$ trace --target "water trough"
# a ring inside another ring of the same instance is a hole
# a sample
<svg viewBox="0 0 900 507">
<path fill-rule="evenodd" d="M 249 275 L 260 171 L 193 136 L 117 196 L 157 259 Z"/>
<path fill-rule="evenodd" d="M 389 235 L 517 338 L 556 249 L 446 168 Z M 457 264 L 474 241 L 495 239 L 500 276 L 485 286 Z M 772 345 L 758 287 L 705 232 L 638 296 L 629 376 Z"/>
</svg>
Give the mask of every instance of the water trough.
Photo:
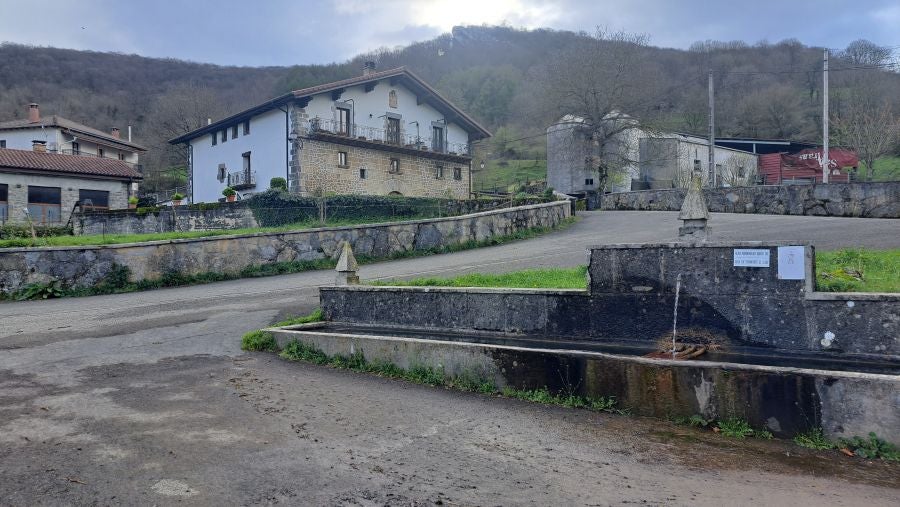
<svg viewBox="0 0 900 507">
<path fill-rule="evenodd" d="M 812 246 L 756 242 L 606 246 L 591 248 L 587 290 L 561 290 L 345 286 L 319 289 L 325 322 L 271 330 L 282 346 L 293 339 L 312 345 L 331 355 L 362 354 L 368 361 L 388 361 L 401 367 L 428 366 L 443 369 L 448 376 L 468 375 L 492 381 L 497 387 L 539 388 L 591 397 L 612 396 L 635 414 L 664 418 L 697 414 L 716 419 L 738 417 L 785 438 L 821 426 L 831 438 L 875 433 L 889 441 L 900 443 L 900 295 L 819 294 L 811 290 L 814 271 Z M 678 339 L 718 345 L 694 360 L 676 360 L 644 357 L 672 338 L 673 308 L 677 310 Z"/>
</svg>

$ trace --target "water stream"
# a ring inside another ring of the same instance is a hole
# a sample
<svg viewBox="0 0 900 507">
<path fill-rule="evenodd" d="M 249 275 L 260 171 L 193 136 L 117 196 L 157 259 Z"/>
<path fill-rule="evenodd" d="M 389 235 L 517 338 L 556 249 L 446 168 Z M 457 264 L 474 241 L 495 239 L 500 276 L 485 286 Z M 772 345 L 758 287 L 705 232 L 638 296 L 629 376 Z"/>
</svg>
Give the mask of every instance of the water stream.
<svg viewBox="0 0 900 507">
<path fill-rule="evenodd" d="M 673 359 L 677 358 L 676 357 L 676 346 L 677 324 L 678 307 L 679 301 L 681 278 L 681 273 L 678 273 L 676 280 L 676 290 L 674 303 L 673 318 L 672 348 L 671 350 Z"/>
</svg>

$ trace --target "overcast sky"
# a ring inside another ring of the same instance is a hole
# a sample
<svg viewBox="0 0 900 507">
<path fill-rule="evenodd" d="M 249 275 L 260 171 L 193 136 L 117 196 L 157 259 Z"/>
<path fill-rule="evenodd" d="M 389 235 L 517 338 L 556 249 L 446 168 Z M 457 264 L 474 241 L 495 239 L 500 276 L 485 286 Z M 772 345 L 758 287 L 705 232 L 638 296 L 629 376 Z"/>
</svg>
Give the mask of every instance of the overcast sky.
<svg viewBox="0 0 900 507">
<path fill-rule="evenodd" d="M 598 26 L 650 35 L 652 45 L 683 48 L 698 40 L 743 40 L 751 44 L 764 39 L 773 42 L 793 37 L 808 45 L 842 48 L 850 41 L 863 37 L 885 46 L 900 46 L 900 0 L 756 0 L 739 2 L 728 0 L 393 0 L 63 0 L 0 0 L 0 40 L 33 45 L 120 52 L 230 65 L 283 65 L 342 61 L 369 50 L 429 39 L 461 24 L 507 24 L 518 27 L 593 31 Z"/>
</svg>

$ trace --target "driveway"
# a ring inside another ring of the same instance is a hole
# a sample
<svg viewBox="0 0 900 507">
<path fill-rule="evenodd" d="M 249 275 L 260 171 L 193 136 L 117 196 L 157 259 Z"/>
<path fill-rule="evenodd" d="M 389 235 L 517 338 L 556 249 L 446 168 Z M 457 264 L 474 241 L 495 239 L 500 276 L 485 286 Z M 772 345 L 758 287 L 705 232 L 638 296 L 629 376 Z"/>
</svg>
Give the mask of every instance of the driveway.
<svg viewBox="0 0 900 507">
<path fill-rule="evenodd" d="M 732 440 L 659 421 L 570 410 L 421 386 L 338 370 L 284 361 L 270 354 L 240 352 L 240 335 L 286 316 L 308 313 L 316 306 L 316 287 L 333 282 L 332 272 L 307 273 L 129 294 L 0 305 L 0 505 L 73 504 L 180 504 L 446 505 L 655 503 L 660 504 L 739 504 L 896 505 L 900 500 L 900 467 L 805 450 L 784 442 Z M 676 214 L 661 212 L 591 212 L 571 228 L 526 241 L 459 253 L 366 265 L 360 275 L 365 279 L 509 270 L 540 266 L 568 266 L 586 263 L 586 247 L 603 243 L 667 241 L 675 238 Z M 716 238 L 809 241 L 826 250 L 843 246 L 900 247 L 900 221 L 742 215 L 714 215 L 712 224 Z"/>
</svg>

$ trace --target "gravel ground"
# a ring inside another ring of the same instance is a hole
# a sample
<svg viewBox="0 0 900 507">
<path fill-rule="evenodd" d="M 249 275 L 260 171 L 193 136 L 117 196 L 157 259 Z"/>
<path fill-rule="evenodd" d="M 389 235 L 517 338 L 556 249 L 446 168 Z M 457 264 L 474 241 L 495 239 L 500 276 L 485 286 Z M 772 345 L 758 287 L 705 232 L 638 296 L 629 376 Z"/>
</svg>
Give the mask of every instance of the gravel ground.
<svg viewBox="0 0 900 507">
<path fill-rule="evenodd" d="M 630 503 L 677 505 L 900 505 L 900 466 L 848 458 L 836 453 L 807 451 L 788 442 L 730 439 L 660 421 L 574 410 L 409 384 L 351 372 L 280 360 L 272 354 L 240 352 L 239 336 L 285 316 L 310 312 L 316 306 L 316 287 L 332 282 L 332 273 L 318 272 L 131 294 L 0 305 L 0 505 L 516 505 L 601 505 Z M 624 212 L 591 214 L 570 229 L 525 242 L 467 252 L 364 266 L 363 278 L 438 275 L 584 263 L 587 244 L 666 240 L 675 214 Z M 748 239 L 807 239 L 830 248 L 851 244 L 887 248 L 900 246 L 896 221 L 715 215 L 713 225 L 722 237 Z"/>
</svg>

